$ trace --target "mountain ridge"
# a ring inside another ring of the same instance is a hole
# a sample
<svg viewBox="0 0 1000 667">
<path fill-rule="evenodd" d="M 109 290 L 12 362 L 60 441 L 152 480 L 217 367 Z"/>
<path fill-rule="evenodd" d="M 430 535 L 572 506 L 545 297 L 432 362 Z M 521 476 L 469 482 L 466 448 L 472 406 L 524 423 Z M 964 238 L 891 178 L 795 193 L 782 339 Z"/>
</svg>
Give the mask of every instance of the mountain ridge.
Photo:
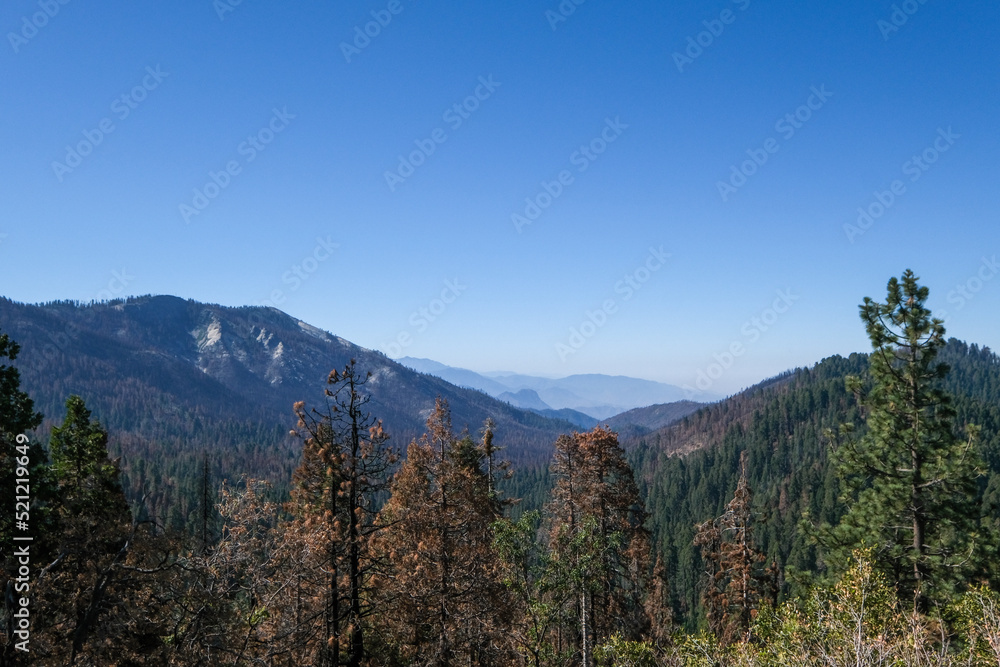
<svg viewBox="0 0 1000 667">
<path fill-rule="evenodd" d="M 174 525 L 182 525 L 191 507 L 175 507 L 169 499 L 180 495 L 198 479 L 202 457 L 209 458 L 214 477 L 228 480 L 243 474 L 272 481 L 278 494 L 285 493 L 300 455 L 301 442 L 288 434 L 297 422 L 291 406 L 304 400 L 307 407 L 322 405 L 328 374 L 356 358 L 360 370 L 373 373 L 365 389 L 373 396 L 368 409 L 384 422 L 394 448 L 404 452 L 409 441 L 420 436 L 438 395 L 449 402 L 456 431 L 467 430 L 474 439 L 487 418 L 494 419 L 496 442 L 515 465 L 542 464 L 549 459 L 554 441 L 573 425 L 514 407 L 475 390 L 456 387 L 441 379 L 399 365 L 380 352 L 368 350 L 272 308 L 223 306 L 166 296 L 151 296 L 91 304 L 60 302 L 33 305 L 0 298 L 0 328 L 22 347 L 15 365 L 21 372 L 21 385 L 46 417 L 37 435 L 42 438 L 63 418 L 66 398 L 78 394 L 110 433 L 112 452 L 121 458 L 127 484 L 133 496 L 150 494 L 151 512 L 158 516 L 175 511 Z"/>
<path fill-rule="evenodd" d="M 633 409 L 695 399 L 705 403 L 722 397 L 704 393 L 694 396 L 689 391 L 674 385 L 621 375 L 587 374 L 576 374 L 560 378 L 555 378 L 507 372 L 480 373 L 466 369 L 449 366 L 433 360 L 409 357 L 402 357 L 397 361 L 413 369 L 440 377 L 459 386 L 466 386 L 478 389 L 498 398 L 525 390 L 533 391 L 551 410 L 569 409 L 581 412 L 600 421 Z"/>
</svg>

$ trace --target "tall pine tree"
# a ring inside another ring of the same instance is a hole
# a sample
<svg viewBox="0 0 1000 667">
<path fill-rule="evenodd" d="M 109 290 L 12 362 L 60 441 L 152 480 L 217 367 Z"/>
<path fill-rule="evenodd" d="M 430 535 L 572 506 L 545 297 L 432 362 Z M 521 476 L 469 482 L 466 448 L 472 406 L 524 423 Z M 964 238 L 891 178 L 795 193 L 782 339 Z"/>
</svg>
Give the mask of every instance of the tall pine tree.
<svg viewBox="0 0 1000 667">
<path fill-rule="evenodd" d="M 49 646 L 53 656 L 72 664 L 84 655 L 91 661 L 111 650 L 111 637 L 117 636 L 117 618 L 135 581 L 124 569 L 135 533 L 131 514 L 121 485 L 119 465 L 108 458 L 108 434 L 100 424 L 94 421 L 82 398 L 73 395 L 66 402 L 67 414 L 62 424 L 53 429 L 50 440 L 52 465 L 59 488 L 59 499 L 55 509 L 60 528 L 58 554 L 38 577 L 39 616 L 48 626 L 52 640 Z M 62 635 L 69 641 L 58 641 Z"/>
<path fill-rule="evenodd" d="M 895 583 L 902 598 L 912 600 L 915 608 L 924 611 L 933 603 L 944 603 L 962 584 L 981 571 L 984 545 L 979 535 L 976 479 L 980 465 L 975 445 L 976 428 L 969 426 L 966 438 L 959 438 L 954 427 L 955 411 L 941 384 L 950 367 L 935 360 L 945 343 L 943 320 L 933 318 L 925 305 L 929 292 L 908 269 L 900 279 L 893 277 L 888 284 L 885 304 L 866 297 L 859 310 L 873 347 L 869 384 L 856 377 L 848 380 L 865 413 L 868 431 L 861 439 L 851 438 L 851 426 L 841 428 L 846 440 L 834 454 L 838 472 L 844 484 L 849 509 L 837 527 L 823 535 L 828 563 L 843 571 L 853 550 L 864 544 L 873 547 L 877 566 Z"/>
<path fill-rule="evenodd" d="M 6 604 L 0 606 L 0 619 L 4 630 L 2 638 L 3 646 L 0 652 L 0 665 L 14 665 L 19 657 L 14 646 L 17 639 L 13 633 L 13 605 L 17 564 L 11 547 L 15 524 L 15 494 L 17 474 L 18 447 L 27 447 L 28 466 L 19 466 L 26 470 L 32 497 L 37 501 L 30 509 L 28 524 L 33 538 L 51 536 L 51 531 L 43 528 L 42 508 L 37 502 L 51 495 L 50 477 L 47 473 L 47 458 L 39 443 L 27 441 L 28 432 L 38 427 L 42 420 L 42 415 L 35 412 L 32 399 L 20 389 L 20 376 L 18 368 L 4 362 L 0 367 L 0 488 L 4 489 L 4 510 L 0 512 L 0 541 L 4 546 L 3 555 L 0 561 L 0 579 L 3 583 Z M 0 361 L 15 361 L 21 348 L 5 334 L 0 334 Z M 35 556 L 43 558 L 43 544 L 35 544 Z"/>
</svg>

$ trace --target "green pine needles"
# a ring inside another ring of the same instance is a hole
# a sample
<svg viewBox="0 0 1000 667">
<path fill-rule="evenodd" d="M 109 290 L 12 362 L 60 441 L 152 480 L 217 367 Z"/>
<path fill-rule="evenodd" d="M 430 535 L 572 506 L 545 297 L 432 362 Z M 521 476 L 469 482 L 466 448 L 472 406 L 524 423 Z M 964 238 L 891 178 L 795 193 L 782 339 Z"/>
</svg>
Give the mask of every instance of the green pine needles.
<svg viewBox="0 0 1000 667">
<path fill-rule="evenodd" d="M 827 562 L 836 573 L 846 570 L 852 551 L 865 545 L 871 548 L 876 567 L 895 585 L 901 600 L 912 600 L 916 611 L 946 603 L 972 578 L 983 575 L 984 545 L 981 535 L 976 481 L 981 467 L 975 444 L 978 428 L 968 425 L 964 439 L 955 434 L 955 412 L 949 396 L 939 387 L 950 367 L 935 360 L 945 342 L 943 320 L 933 318 L 925 305 L 929 289 L 920 286 L 914 273 L 908 269 L 900 279 L 891 278 L 885 304 L 866 297 L 859 310 L 874 348 L 870 358 L 870 379 L 848 377 L 847 386 L 857 397 L 867 422 L 867 432 L 860 438 L 853 437 L 853 424 L 840 427 L 844 440 L 832 457 L 849 507 L 839 524 L 821 536 Z"/>
</svg>

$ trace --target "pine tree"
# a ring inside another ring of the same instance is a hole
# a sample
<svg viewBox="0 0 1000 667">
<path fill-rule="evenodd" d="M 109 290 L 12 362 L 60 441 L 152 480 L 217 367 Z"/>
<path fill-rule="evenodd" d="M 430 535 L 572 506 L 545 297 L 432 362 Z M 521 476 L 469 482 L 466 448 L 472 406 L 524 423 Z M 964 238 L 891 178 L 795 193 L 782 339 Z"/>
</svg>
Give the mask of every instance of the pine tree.
<svg viewBox="0 0 1000 667">
<path fill-rule="evenodd" d="M 91 414 L 81 397 L 71 396 L 66 402 L 67 414 L 61 426 L 53 428 L 50 443 L 52 463 L 60 494 L 55 510 L 59 524 L 59 553 L 55 560 L 46 565 L 38 580 L 39 616 L 48 624 L 51 632 L 68 637 L 69 645 L 53 640 L 51 651 L 71 664 L 83 654 L 100 655 L 109 648 L 107 637 L 116 635 L 110 620 L 117 615 L 112 611 L 122 604 L 135 580 L 130 580 L 123 568 L 132 547 L 135 530 L 121 484 L 119 466 L 108 458 L 108 434 L 99 423 L 91 421 Z"/>
<path fill-rule="evenodd" d="M 754 539 L 752 503 L 752 494 L 747 475 L 747 457 L 744 449 L 740 457 L 741 474 L 733 497 L 722 516 L 698 526 L 694 545 L 701 547 L 703 560 L 707 566 L 707 583 L 702 599 L 710 628 L 723 645 L 747 638 L 753 619 L 763 603 L 775 603 L 776 568 L 763 569 L 764 555 L 758 551 Z"/>
<path fill-rule="evenodd" d="M 91 421 L 91 412 L 86 407 L 82 398 L 73 394 L 66 402 L 67 415 L 62 425 L 53 428 L 50 441 L 50 453 L 54 470 L 64 491 L 73 501 L 82 503 L 96 495 L 107 482 L 113 483 L 114 472 L 107 452 L 108 434 L 100 424 Z"/>
<path fill-rule="evenodd" d="M 647 516 L 632 474 L 614 432 L 599 426 L 588 432 L 559 437 L 550 473 L 556 481 L 546 512 L 553 563 L 562 582 L 562 596 L 556 599 L 564 609 L 569 648 L 573 648 L 580 665 L 590 667 L 594 664 L 593 648 L 617 631 L 632 639 L 639 639 L 649 626 L 642 603 L 648 577 L 649 537 L 644 525 Z"/>
<path fill-rule="evenodd" d="M 34 504 L 27 506 L 29 535 L 36 538 L 51 536 L 51 526 L 46 530 L 47 519 L 42 512 L 44 505 L 38 505 L 53 495 L 47 468 L 47 457 L 39 444 L 28 439 L 28 432 L 38 427 L 42 420 L 42 415 L 34 411 L 33 401 L 20 387 L 20 373 L 13 365 L 0 364 L 0 488 L 4 489 L 4 511 L 0 511 L 0 543 L 5 544 L 0 565 L 0 579 L 4 586 L 5 601 L 13 602 L 15 589 L 14 577 L 17 570 L 17 564 L 13 556 L 12 539 L 15 527 L 15 495 L 19 479 L 27 479 Z M 4 629 L 0 665 L 15 665 L 19 657 L 14 643 L 21 640 L 13 634 L 12 604 L 4 604 L 0 610 L 0 620 Z M 0 361 L 15 361 L 21 348 L 5 334 L 0 334 Z M 41 541 L 34 545 L 35 558 L 45 558 L 45 549 Z M 24 460 L 19 448 L 28 455 L 27 466 L 18 465 L 18 459 Z M 19 467 L 29 474 L 25 477 L 16 474 Z M 19 513 L 26 509 L 24 505 L 17 507 Z"/>
<path fill-rule="evenodd" d="M 371 546 L 373 538 L 384 527 L 376 523 L 376 505 L 389 483 L 389 470 L 397 458 L 387 445 L 388 436 L 377 419 L 365 407 L 371 399 L 363 390 L 371 374 L 361 375 L 353 359 L 342 372 L 335 370 L 328 376 L 324 408 L 307 410 L 303 402 L 295 404 L 299 433 L 304 439 L 302 462 L 292 478 L 295 485 L 289 507 L 295 518 L 287 528 L 289 550 L 300 552 L 290 560 L 299 564 L 293 573 L 298 600 L 304 585 L 313 604 L 304 614 L 300 604 L 296 614 L 294 638 L 295 650 L 316 647 L 316 659 L 320 665 L 359 667 L 365 659 L 368 618 L 374 613 L 373 579 L 387 567 L 384 556 Z M 315 624 L 322 620 L 322 630 Z"/>
<path fill-rule="evenodd" d="M 493 548 L 493 524 L 500 518 L 502 507 L 484 464 L 488 466 L 491 438 L 483 448 L 467 437 L 455 438 L 447 402 L 439 398 L 427 422 L 427 433 L 409 446 L 406 460 L 393 481 L 392 494 L 379 517 L 386 529 L 378 543 L 395 565 L 391 575 L 383 579 L 384 604 L 382 623 L 391 635 L 402 658 L 411 664 L 444 667 L 461 664 L 500 665 L 509 664 L 509 643 L 504 628 L 511 624 L 511 599 L 502 582 L 501 564 Z"/>
<path fill-rule="evenodd" d="M 853 550 L 865 544 L 874 548 L 876 565 L 896 585 L 901 597 L 911 599 L 916 610 L 926 610 L 931 603 L 944 603 L 960 586 L 979 571 L 985 547 L 978 534 L 977 479 L 980 465 L 975 446 L 976 427 L 968 427 L 968 437 L 960 440 L 954 429 L 955 411 L 941 385 L 950 367 L 935 360 L 945 343 L 943 323 L 924 306 L 930 290 L 919 285 L 913 271 L 907 270 L 899 281 L 894 276 L 889 282 L 885 304 L 866 297 L 859 309 L 873 347 L 870 364 L 871 386 L 866 392 L 859 377 L 847 380 L 865 412 L 868 430 L 858 441 L 851 437 L 851 426 L 841 428 L 846 441 L 835 453 L 835 462 L 847 493 L 848 511 L 837 527 L 823 536 L 827 560 L 837 571 L 844 569 Z"/>
<path fill-rule="evenodd" d="M 553 604 L 552 591 L 559 588 L 558 573 L 551 560 L 551 555 L 544 544 L 536 538 L 542 513 L 536 509 L 524 513 L 516 522 L 506 517 L 494 524 L 494 549 L 500 561 L 501 579 L 512 597 L 514 621 L 508 629 L 512 643 L 525 665 L 539 667 L 554 663 L 555 643 L 551 634 L 560 619 L 560 602 Z M 561 593 L 560 601 L 566 596 Z"/>
<path fill-rule="evenodd" d="M 20 389 L 20 373 L 16 367 L 4 364 L 0 366 L 0 434 L 6 439 L 13 439 L 16 435 L 23 434 L 36 428 L 42 422 L 42 415 L 35 412 L 33 402 L 29 396 Z M 20 352 L 20 346 L 9 338 L 8 334 L 0 334 L 0 359 L 14 361 Z"/>
</svg>

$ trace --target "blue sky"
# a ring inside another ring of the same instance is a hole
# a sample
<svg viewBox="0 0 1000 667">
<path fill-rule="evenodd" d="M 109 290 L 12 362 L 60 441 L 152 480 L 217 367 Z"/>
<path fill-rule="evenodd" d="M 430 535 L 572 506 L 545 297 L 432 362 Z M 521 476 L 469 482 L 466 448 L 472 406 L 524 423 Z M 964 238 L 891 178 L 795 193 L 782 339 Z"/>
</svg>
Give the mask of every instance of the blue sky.
<svg viewBox="0 0 1000 667">
<path fill-rule="evenodd" d="M 622 374 L 693 386 L 727 394 L 787 368 L 869 348 L 856 308 L 865 295 L 883 299 L 886 280 L 912 267 L 931 290 L 934 312 L 946 312 L 949 334 L 1000 349 L 1000 290 L 998 202 L 1000 20 L 994 3 L 725 1 L 681 3 L 535 0 L 516 4 L 487 0 L 462 6 L 421 0 L 271 3 L 256 0 L 108 2 L 8 0 L 0 11 L 0 207 L 0 294 L 25 302 L 156 293 L 232 305 L 267 303 L 366 347 L 481 370 L 507 370 L 557 376 L 589 372 Z"/>
</svg>

